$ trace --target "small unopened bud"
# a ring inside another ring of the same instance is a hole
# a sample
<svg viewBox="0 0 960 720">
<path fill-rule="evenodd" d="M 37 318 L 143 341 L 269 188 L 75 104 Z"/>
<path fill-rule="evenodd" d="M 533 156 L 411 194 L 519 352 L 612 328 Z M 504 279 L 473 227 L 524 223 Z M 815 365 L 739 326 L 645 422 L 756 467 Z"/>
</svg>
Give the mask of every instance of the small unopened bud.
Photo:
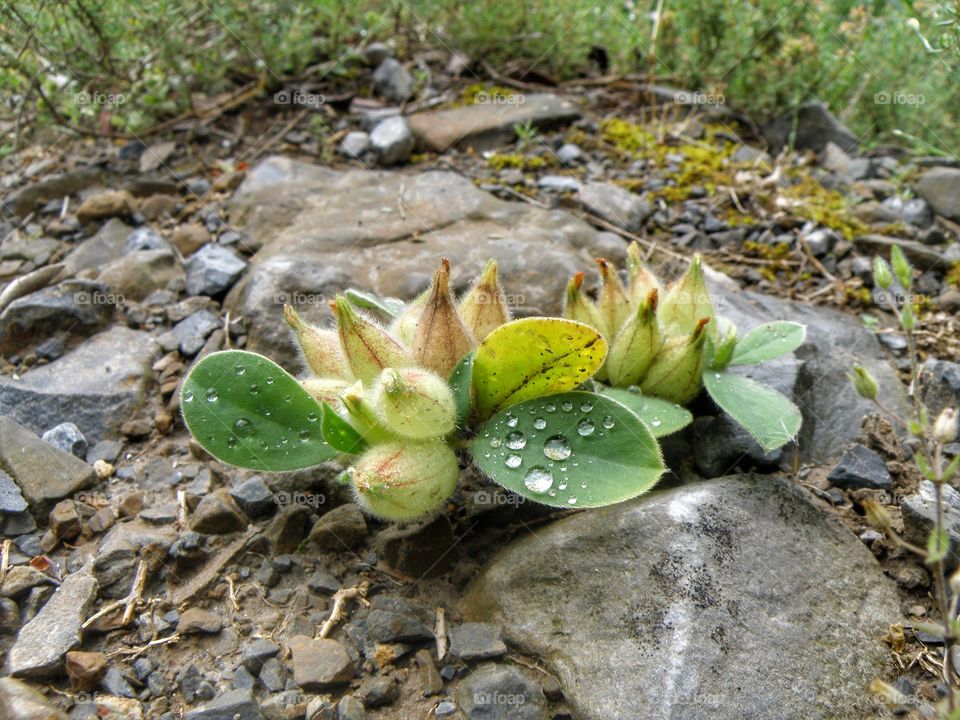
<svg viewBox="0 0 960 720">
<path fill-rule="evenodd" d="M 447 382 L 433 372 L 418 368 L 405 368 L 397 369 L 387 368 L 381 373 L 372 390 L 372 403 L 382 425 L 395 435 L 416 440 L 423 440 L 443 437 L 454 430 L 456 416 L 456 404 L 451 390 Z"/>
<path fill-rule="evenodd" d="M 293 329 L 308 367 L 320 377 L 329 378 L 352 379 L 352 375 L 336 331 L 318 328 L 303 321 L 292 306 L 284 304 L 284 317 L 289 326 Z"/>
<path fill-rule="evenodd" d="M 418 323 L 412 346 L 414 356 L 418 364 L 439 374 L 443 377 L 448 377 L 457 363 L 476 346 L 464 325 L 458 313 L 449 287 L 450 273 L 449 261 L 444 257 L 434 277 L 433 284 Z"/>
<path fill-rule="evenodd" d="M 340 393 L 339 399 L 346 411 L 346 419 L 363 437 L 369 443 L 389 442 L 397 439 L 382 426 L 376 413 L 364 390 L 361 381 L 357 382 Z"/>
<path fill-rule="evenodd" d="M 614 338 L 631 314 L 631 306 L 623 284 L 614 266 L 603 258 L 598 258 L 596 262 L 600 271 L 602 283 L 598 298 L 597 306 L 608 338 Z"/>
<path fill-rule="evenodd" d="M 459 313 L 467 330 L 478 343 L 483 341 L 489 333 L 510 320 L 510 314 L 505 295 L 499 283 L 497 262 L 492 258 L 486 265 L 480 277 L 467 293 L 459 305 Z"/>
<path fill-rule="evenodd" d="M 663 298 L 664 292 L 659 280 L 647 267 L 643 260 L 640 248 L 635 240 L 628 246 L 627 255 L 627 266 L 629 282 L 628 289 L 628 295 L 633 306 L 638 307 L 646 300 L 651 290 L 657 290 L 659 297 Z"/>
<path fill-rule="evenodd" d="M 585 324 L 602 333 L 606 333 L 603 320 L 596 305 L 585 293 L 582 288 L 585 273 L 579 272 L 572 277 L 567 286 L 563 314 L 564 318 Z"/>
<path fill-rule="evenodd" d="M 335 311 L 337 316 L 339 336 L 348 363 L 354 375 L 365 383 L 371 381 L 386 367 L 402 367 L 414 364 L 411 355 L 394 337 L 372 322 L 359 315 L 344 296 L 338 296 L 335 302 Z"/>
<path fill-rule="evenodd" d="M 610 384 L 619 387 L 625 387 L 638 384 L 645 376 L 656 355 L 662 346 L 662 341 L 656 316 L 658 293 L 657 289 L 652 289 L 642 306 L 627 321 L 612 343 L 607 362 L 607 370 Z"/>
<path fill-rule="evenodd" d="M 399 339 L 401 343 L 408 347 L 412 347 L 418 323 L 422 315 L 430 291 L 428 289 L 416 297 L 401 314 L 396 317 L 389 329 L 390 334 Z"/>
<path fill-rule="evenodd" d="M 951 443 L 957 438 L 958 428 L 958 420 L 956 411 L 952 408 L 945 408 L 940 414 L 933 426 L 932 435 L 934 441 L 943 444 Z"/>
<path fill-rule="evenodd" d="M 890 529 L 892 523 L 892 519 L 886 507 L 876 500 L 872 498 L 866 498 L 861 503 L 868 523 L 881 532 L 885 532 Z"/>
<path fill-rule="evenodd" d="M 459 473 L 458 461 L 454 452 L 441 440 L 422 443 L 395 442 L 374 446 L 362 455 L 354 467 L 352 482 L 358 504 L 370 513 L 388 520 L 404 522 L 417 519 L 438 508 L 454 491 Z"/>
<path fill-rule="evenodd" d="M 960 595 L 960 568 L 957 568 L 950 577 L 948 582 L 950 590 L 952 595 L 956 596 Z"/>
<path fill-rule="evenodd" d="M 894 245 L 891 249 L 891 264 L 893 272 L 900 284 L 905 289 L 910 289 L 913 279 L 913 269 L 899 245 Z"/>
<path fill-rule="evenodd" d="M 877 398 L 878 390 L 878 386 L 876 381 L 873 377 L 863 366 L 855 363 L 848 374 L 848 377 L 859 395 L 864 398 L 872 401 Z"/>
<path fill-rule="evenodd" d="M 349 387 L 349 383 L 343 380 L 332 378 L 308 378 L 301 381 L 302 387 L 319 403 L 326 402 L 336 409 L 341 408 L 341 394 Z"/>
<path fill-rule="evenodd" d="M 658 313 L 659 319 L 667 335 L 690 335 L 703 319 L 713 321 L 715 314 L 713 303 L 706 283 L 702 265 L 702 256 L 695 254 L 686 273 L 670 287 Z M 715 322 L 710 322 L 706 332 L 715 337 Z"/>
<path fill-rule="evenodd" d="M 735 349 L 737 340 L 737 329 L 735 325 L 729 321 L 717 315 L 716 319 L 718 326 L 714 348 L 714 354 L 711 364 L 711 368 L 719 370 L 728 366 L 732 358 L 733 353 Z"/>
<path fill-rule="evenodd" d="M 665 341 L 662 348 L 656 356 L 641 386 L 642 392 L 648 395 L 653 395 L 678 404 L 685 404 L 693 399 L 701 390 L 704 365 L 704 346 L 706 338 L 705 327 L 710 320 L 704 318 L 699 322 L 690 335 L 683 337 L 674 337 Z"/>
<path fill-rule="evenodd" d="M 884 289 L 889 289 L 892 283 L 893 278 L 892 273 L 888 264 L 883 258 L 876 256 L 873 263 L 873 279 L 875 286 Z"/>
</svg>

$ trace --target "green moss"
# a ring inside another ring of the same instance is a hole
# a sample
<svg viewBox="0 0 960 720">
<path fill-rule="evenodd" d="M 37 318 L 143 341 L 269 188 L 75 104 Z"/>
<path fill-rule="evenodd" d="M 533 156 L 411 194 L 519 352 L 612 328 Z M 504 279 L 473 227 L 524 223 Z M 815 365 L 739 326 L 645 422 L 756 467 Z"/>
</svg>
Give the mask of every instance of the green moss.
<svg viewBox="0 0 960 720">
<path fill-rule="evenodd" d="M 518 90 L 511 88 L 481 83 L 476 83 L 467 87 L 461 92 L 460 99 L 455 105 L 472 105 L 481 103 L 485 103 L 491 98 L 507 98 L 514 97 L 521 94 Z"/>
<path fill-rule="evenodd" d="M 658 142 L 655 136 L 648 130 L 644 126 L 618 118 L 613 118 L 604 121 L 601 125 L 600 132 L 602 140 L 622 154 L 628 155 L 647 154 L 658 147 Z"/>
<path fill-rule="evenodd" d="M 873 306 L 871 293 L 869 289 L 865 287 L 857 287 L 846 285 L 844 288 L 844 297 L 848 305 L 857 306 L 869 307 Z"/>
<path fill-rule="evenodd" d="M 853 215 L 851 200 L 837 191 L 828 189 L 802 171 L 794 170 L 787 174 L 793 182 L 779 191 L 781 197 L 791 202 L 790 212 L 797 217 L 813 221 L 838 233 L 848 240 L 865 233 L 869 230 L 865 224 Z"/>
<path fill-rule="evenodd" d="M 945 276 L 945 281 L 949 284 L 960 289 L 960 260 L 951 264 Z"/>
<path fill-rule="evenodd" d="M 513 168 L 527 171 L 531 171 L 544 168 L 552 164 L 550 160 L 541 156 L 530 156 L 517 153 L 494 153 L 487 159 L 487 163 L 490 168 L 498 171 L 509 168 Z"/>
</svg>

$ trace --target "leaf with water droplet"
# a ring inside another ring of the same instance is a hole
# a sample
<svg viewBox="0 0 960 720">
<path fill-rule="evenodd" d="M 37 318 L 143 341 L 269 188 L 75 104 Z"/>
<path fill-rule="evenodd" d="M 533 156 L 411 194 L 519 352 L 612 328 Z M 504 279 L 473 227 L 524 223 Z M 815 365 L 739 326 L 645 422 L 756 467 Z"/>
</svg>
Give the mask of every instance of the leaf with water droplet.
<svg viewBox="0 0 960 720">
<path fill-rule="evenodd" d="M 773 389 L 749 378 L 728 372 L 716 373 L 707 371 L 703 375 L 704 385 L 714 402 L 744 427 L 763 449 L 768 452 L 783 446 L 798 434 L 802 421 L 802 416 L 798 408 L 785 396 Z"/>
<path fill-rule="evenodd" d="M 693 420 L 693 415 L 687 410 L 681 406 L 657 397 L 645 396 L 630 389 L 603 387 L 600 391 L 602 395 L 610 397 L 627 406 L 645 422 L 655 437 L 659 438 L 673 433 L 689 425 Z"/>
<path fill-rule="evenodd" d="M 556 507 L 596 507 L 623 501 L 649 490 L 663 473 L 664 467 L 659 447 L 649 428 L 626 406 L 609 397 L 581 391 L 573 391 L 557 395 L 525 401 L 497 414 L 483 426 L 473 442 L 472 453 L 479 468 L 499 484 L 531 500 Z M 546 405 L 572 408 L 563 414 L 547 415 Z M 546 433 L 541 426 L 546 415 L 549 419 Z M 492 444 L 491 438 L 503 438 L 502 443 Z"/>
<path fill-rule="evenodd" d="M 232 350 L 210 354 L 198 362 L 183 382 L 181 407 L 185 423 L 198 442 L 211 454 L 228 464 L 263 471 L 283 471 L 315 466 L 336 456 L 336 451 L 320 438 L 315 423 L 311 426 L 310 415 L 317 416 L 321 408 L 293 377 L 269 359 L 254 353 Z M 283 444 L 282 438 L 301 438 L 301 443 Z M 307 440 L 303 441 L 302 431 L 306 431 Z M 201 399 L 187 402 L 188 397 Z"/>
<path fill-rule="evenodd" d="M 331 447 L 344 453 L 354 455 L 359 454 L 366 450 L 369 445 L 361 434 L 348 422 L 338 414 L 328 403 L 324 402 L 322 406 L 321 431 L 324 439 Z"/>
<path fill-rule="evenodd" d="M 596 330 L 584 324 L 568 320 L 536 317 L 512 321 L 491 332 L 476 351 L 473 372 L 477 414 L 482 420 L 505 408 L 524 401 L 570 390 L 588 380 L 603 364 L 607 350 L 606 343 Z"/>
<path fill-rule="evenodd" d="M 804 342 L 806 334 L 806 327 L 800 323 L 785 321 L 778 321 L 761 325 L 751 331 L 736 343 L 729 365 L 742 365 L 759 363 L 776 358 L 791 352 L 796 349 Z"/>
</svg>

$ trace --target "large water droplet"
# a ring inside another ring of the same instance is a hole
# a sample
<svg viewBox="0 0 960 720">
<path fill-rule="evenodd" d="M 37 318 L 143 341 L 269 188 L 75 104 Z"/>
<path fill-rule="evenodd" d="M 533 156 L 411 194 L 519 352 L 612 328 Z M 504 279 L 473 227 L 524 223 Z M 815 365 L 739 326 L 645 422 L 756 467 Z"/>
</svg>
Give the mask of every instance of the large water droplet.
<svg viewBox="0 0 960 720">
<path fill-rule="evenodd" d="M 574 496 L 570 496 L 567 501 L 569 505 L 576 505 L 578 501 L 578 499 Z"/>
<path fill-rule="evenodd" d="M 584 418 L 577 424 L 577 431 L 579 435 L 584 437 L 592 435 L 595 430 L 595 425 L 593 421 L 588 418 Z"/>
<path fill-rule="evenodd" d="M 246 369 L 244 365 L 240 364 L 237 364 L 235 369 L 238 376 L 242 376 L 246 371 Z"/>
<path fill-rule="evenodd" d="M 549 403 L 544 406 L 545 411 L 548 413 L 553 413 L 556 411 L 556 407 L 554 403 Z"/>
<path fill-rule="evenodd" d="M 302 443 L 306 443 L 310 441 L 311 437 L 309 431 L 305 429 L 299 430 L 299 438 Z"/>
<path fill-rule="evenodd" d="M 308 421 L 312 422 L 316 422 L 318 420 L 318 416 L 316 413 L 311 411 L 308 415 L 307 417 Z"/>
<path fill-rule="evenodd" d="M 506 459 L 505 463 L 508 468 L 514 469 L 518 467 L 522 464 L 522 456 L 515 454 L 511 454 Z"/>
<path fill-rule="evenodd" d="M 243 436 L 248 436 L 253 434 L 254 430 L 251 422 L 245 418 L 238 418 L 234 424 L 234 429 L 237 434 Z"/>
<path fill-rule="evenodd" d="M 185 403 L 189 403 L 193 401 L 194 400 L 194 396 L 193 392 L 189 391 L 187 391 L 183 393 L 183 400 Z"/>
<path fill-rule="evenodd" d="M 594 406 L 593 402 L 589 401 L 584 401 L 580 406 L 581 412 L 591 412 Z"/>
<path fill-rule="evenodd" d="M 564 412 L 568 412 L 572 411 L 573 407 L 573 403 L 569 401 L 565 401 L 561 403 L 561 408 Z"/>
<path fill-rule="evenodd" d="M 572 451 L 568 440 L 559 434 L 548 439 L 545 443 L 543 450 L 545 456 L 550 459 L 556 461 L 560 461 L 565 460 L 570 457 Z"/>
<path fill-rule="evenodd" d="M 602 421 L 603 427 L 607 429 L 611 429 L 615 425 L 615 421 L 613 417 L 608 415 L 604 417 Z"/>
<path fill-rule="evenodd" d="M 542 493 L 547 492 L 551 487 L 553 483 L 553 477 L 551 472 L 542 466 L 533 466 L 526 474 L 524 480 L 525 485 L 531 492 Z"/>
<path fill-rule="evenodd" d="M 533 424 L 535 429 L 542 430 L 546 428 L 547 423 L 545 419 L 539 417 L 535 419 Z"/>
<path fill-rule="evenodd" d="M 274 383 L 274 379 L 272 376 L 268 376 L 266 379 L 266 383 L 269 385 L 273 384 Z"/>
<path fill-rule="evenodd" d="M 513 428 L 517 427 L 518 423 L 518 418 L 514 417 L 510 417 L 507 421 L 508 428 L 509 427 Z"/>
<path fill-rule="evenodd" d="M 513 450 L 519 450 L 524 448 L 527 441 L 525 435 L 519 431 L 513 431 L 507 435 L 505 442 L 507 447 Z"/>
<path fill-rule="evenodd" d="M 219 398 L 216 388 L 211 387 L 206 390 L 205 397 L 208 402 L 216 402 Z"/>
</svg>

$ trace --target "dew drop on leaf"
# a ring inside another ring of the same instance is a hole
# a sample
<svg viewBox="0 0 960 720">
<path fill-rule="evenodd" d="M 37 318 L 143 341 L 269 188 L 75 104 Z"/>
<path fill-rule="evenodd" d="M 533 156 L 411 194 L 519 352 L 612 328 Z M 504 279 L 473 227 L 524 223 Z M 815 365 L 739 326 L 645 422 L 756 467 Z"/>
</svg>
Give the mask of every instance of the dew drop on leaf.
<svg viewBox="0 0 960 720">
<path fill-rule="evenodd" d="M 580 436 L 585 437 L 592 435 L 595 430 L 595 424 L 590 418 L 584 418 L 577 424 L 577 432 Z"/>
<path fill-rule="evenodd" d="M 554 413 L 556 410 L 556 406 L 552 403 L 548 403 L 544 408 L 547 413 Z"/>
<path fill-rule="evenodd" d="M 524 434 L 519 431 L 513 431 L 507 435 L 505 443 L 507 447 L 513 450 L 521 450 L 526 446 L 527 440 Z"/>
<path fill-rule="evenodd" d="M 603 418 L 602 423 L 604 428 L 609 429 L 613 428 L 615 424 L 615 419 L 611 416 L 608 415 Z M 657 425 L 659 425 L 659 421 L 657 421 Z"/>
<path fill-rule="evenodd" d="M 208 402 L 216 402 L 219 398 L 216 388 L 211 387 L 206 390 L 205 397 Z"/>
<path fill-rule="evenodd" d="M 299 438 L 302 443 L 306 443 L 310 441 L 310 434 L 308 430 L 304 429 L 299 431 Z"/>
<path fill-rule="evenodd" d="M 534 421 L 533 425 L 535 429 L 541 430 L 545 429 L 547 424 L 545 419 L 537 417 Z"/>
<path fill-rule="evenodd" d="M 266 379 L 266 383 L 269 385 L 273 384 L 274 383 L 274 379 L 272 376 L 268 376 Z"/>
<path fill-rule="evenodd" d="M 183 393 L 183 400 L 185 403 L 189 403 L 193 401 L 194 399 L 194 394 L 190 391 L 186 391 L 188 392 Z"/>
<path fill-rule="evenodd" d="M 573 407 L 573 403 L 569 401 L 565 401 L 561 403 L 561 408 L 564 412 L 568 412 L 572 411 Z"/>
<path fill-rule="evenodd" d="M 490 447 L 495 448 L 499 448 L 502 444 L 502 440 L 498 437 L 494 437 L 489 440 Z"/>
<path fill-rule="evenodd" d="M 574 496 L 572 496 L 568 498 L 568 504 L 572 505 L 576 505 L 578 501 L 578 499 Z"/>
<path fill-rule="evenodd" d="M 580 410 L 583 412 L 591 412 L 594 406 L 593 402 L 589 401 L 584 401 L 580 406 Z"/>
<path fill-rule="evenodd" d="M 533 466 L 526 474 L 524 478 L 524 484 L 531 492 L 542 493 L 547 492 L 552 487 L 553 481 L 553 476 L 551 472 L 542 466 Z"/>
<path fill-rule="evenodd" d="M 252 423 L 247 418 L 238 418 L 234 424 L 234 431 L 241 436 L 247 436 L 252 435 L 254 431 Z"/>
<path fill-rule="evenodd" d="M 543 452 L 546 457 L 552 460 L 557 461 L 565 460 L 570 457 L 572 450 L 569 441 L 561 435 L 555 435 L 547 440 L 544 445 Z"/>
<path fill-rule="evenodd" d="M 237 447 L 238 441 L 236 437 L 232 435 L 230 435 L 227 440 L 227 444 L 228 448 L 233 449 Z"/>
<path fill-rule="evenodd" d="M 514 417 L 510 417 L 507 421 L 508 428 L 509 427 L 513 428 L 517 427 L 518 423 L 518 418 Z"/>
<path fill-rule="evenodd" d="M 240 364 L 237 364 L 235 369 L 238 376 L 242 376 L 246 371 L 246 369 L 244 365 Z"/>
<path fill-rule="evenodd" d="M 310 412 L 307 416 L 308 421 L 311 422 L 315 422 L 319 419 L 318 418 L 317 414 L 314 412 Z"/>
<path fill-rule="evenodd" d="M 662 421 L 658 418 L 653 418 L 650 423 L 652 427 L 657 428 L 655 427 L 659 427 L 662 425 Z"/>
<path fill-rule="evenodd" d="M 258 384 L 254 383 L 255 384 L 251 384 L 250 389 L 251 394 L 256 394 L 259 392 L 259 388 Z"/>
<path fill-rule="evenodd" d="M 515 453 L 508 456 L 505 463 L 508 468 L 514 469 L 519 467 L 522 463 L 522 457 Z"/>
</svg>

